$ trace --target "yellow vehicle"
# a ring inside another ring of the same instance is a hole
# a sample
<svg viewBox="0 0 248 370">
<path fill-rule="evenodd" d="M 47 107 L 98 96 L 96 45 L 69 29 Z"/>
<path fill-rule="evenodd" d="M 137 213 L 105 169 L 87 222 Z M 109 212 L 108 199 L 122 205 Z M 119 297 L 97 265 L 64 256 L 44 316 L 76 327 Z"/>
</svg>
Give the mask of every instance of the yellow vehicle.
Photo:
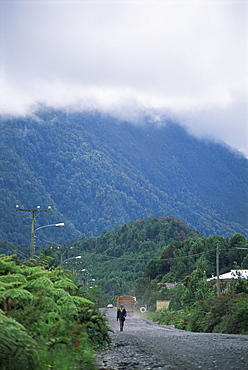
<svg viewBox="0 0 248 370">
<path fill-rule="evenodd" d="M 132 296 L 118 296 L 117 301 L 117 308 L 119 308 L 121 303 L 122 304 L 123 304 L 127 312 L 127 315 L 132 316 L 134 312 L 136 303 L 136 298 Z"/>
</svg>

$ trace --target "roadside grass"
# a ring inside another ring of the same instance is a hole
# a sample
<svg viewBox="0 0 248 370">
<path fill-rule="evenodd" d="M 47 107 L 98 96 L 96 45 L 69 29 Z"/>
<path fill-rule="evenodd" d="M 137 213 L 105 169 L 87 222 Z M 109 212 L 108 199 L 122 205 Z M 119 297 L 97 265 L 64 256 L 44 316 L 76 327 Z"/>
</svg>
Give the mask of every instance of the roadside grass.
<svg viewBox="0 0 248 370">
<path fill-rule="evenodd" d="M 186 330 L 195 332 L 237 334 L 248 334 L 248 296 L 244 292 L 239 294 L 228 294 L 223 296 L 202 300 L 197 302 L 191 307 L 184 310 L 172 311 L 165 309 L 154 312 L 147 312 L 144 317 L 153 321 L 161 325 L 173 325 L 178 329 Z"/>
</svg>

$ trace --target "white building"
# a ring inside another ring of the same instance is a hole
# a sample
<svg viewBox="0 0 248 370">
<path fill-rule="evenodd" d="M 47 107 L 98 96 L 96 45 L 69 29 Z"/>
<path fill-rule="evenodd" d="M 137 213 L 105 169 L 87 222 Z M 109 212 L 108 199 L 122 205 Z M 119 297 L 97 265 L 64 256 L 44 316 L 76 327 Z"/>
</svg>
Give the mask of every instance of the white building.
<svg viewBox="0 0 248 370">
<path fill-rule="evenodd" d="M 219 275 L 219 279 L 224 282 L 229 282 L 233 279 L 244 278 L 244 279 L 248 279 L 248 270 L 231 270 L 230 272 L 223 274 Z M 217 276 L 212 276 L 212 278 L 206 279 L 208 280 L 206 281 L 217 280 Z"/>
</svg>

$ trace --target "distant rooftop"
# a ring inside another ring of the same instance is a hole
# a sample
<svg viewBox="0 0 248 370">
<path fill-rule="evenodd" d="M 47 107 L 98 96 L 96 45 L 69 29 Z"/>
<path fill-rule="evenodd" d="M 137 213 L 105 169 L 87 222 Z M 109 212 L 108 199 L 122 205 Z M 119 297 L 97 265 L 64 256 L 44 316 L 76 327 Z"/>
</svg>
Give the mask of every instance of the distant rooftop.
<svg viewBox="0 0 248 370">
<path fill-rule="evenodd" d="M 230 272 L 223 274 L 219 275 L 219 279 L 224 280 L 238 279 L 239 277 L 241 278 L 248 279 L 248 270 L 231 270 Z M 217 279 L 217 276 L 212 276 L 212 278 L 207 279 L 207 281 L 211 281 L 212 280 Z"/>
</svg>

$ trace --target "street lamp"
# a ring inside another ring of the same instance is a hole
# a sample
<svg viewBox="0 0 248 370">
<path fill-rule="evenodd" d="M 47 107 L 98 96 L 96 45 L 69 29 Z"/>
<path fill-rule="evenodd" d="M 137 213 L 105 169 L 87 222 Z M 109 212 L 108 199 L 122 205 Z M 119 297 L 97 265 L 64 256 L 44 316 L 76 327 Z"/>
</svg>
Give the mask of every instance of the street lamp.
<svg viewBox="0 0 248 370">
<path fill-rule="evenodd" d="M 63 246 L 55 246 L 57 247 L 51 246 L 51 247 L 54 251 L 54 249 L 58 251 L 60 254 L 60 265 L 62 269 L 63 259 L 63 254 L 67 251 L 71 250 L 74 247 L 70 246 L 70 247 L 65 246 L 61 245 Z"/>
<path fill-rule="evenodd" d="M 31 238 L 32 244 L 31 249 L 32 247 L 32 251 L 34 254 L 34 246 L 35 232 L 38 230 L 48 227 L 62 227 L 66 224 L 62 223 L 55 223 L 57 224 L 53 224 L 45 225 L 37 228 L 33 231 L 32 240 Z M 34 257 L 29 257 L 32 258 Z"/>
<path fill-rule="evenodd" d="M 77 258 L 75 259 L 82 258 L 82 256 L 76 256 L 74 257 L 69 258 L 63 261 L 66 262 L 69 260 L 73 259 Z"/>
<path fill-rule="evenodd" d="M 94 287 L 95 287 L 95 283 L 96 279 L 93 278 L 89 280 L 93 283 L 91 284 L 93 285 L 89 286 L 90 289 Z"/>
<path fill-rule="evenodd" d="M 30 258 L 33 258 L 34 254 L 34 235 L 35 231 L 34 227 L 35 219 L 35 212 L 51 212 L 51 206 L 49 206 L 47 210 L 44 210 L 40 209 L 40 206 L 37 206 L 37 209 L 20 209 L 18 204 L 17 206 L 16 204 L 16 211 L 17 211 L 31 212 L 32 219 L 31 224 L 31 234 L 30 251 Z"/>
<path fill-rule="evenodd" d="M 34 230 L 35 232 L 40 229 L 53 226 L 58 227 L 62 227 L 66 224 L 62 223 L 55 223 L 57 224 L 52 224 L 46 225 L 39 227 Z"/>
<path fill-rule="evenodd" d="M 89 281 L 88 276 L 90 276 L 91 275 L 88 270 L 84 268 L 84 269 L 81 270 L 82 276 L 83 274 L 82 279 L 82 281 L 86 290 L 88 290 L 88 283 Z"/>
<path fill-rule="evenodd" d="M 61 259 L 61 268 L 63 268 L 63 263 L 65 263 L 70 260 L 74 259 L 78 259 L 83 257 L 81 256 L 74 256 L 76 257 L 72 257 L 67 259 L 63 261 Z"/>
<path fill-rule="evenodd" d="M 220 294 L 220 287 L 219 272 L 219 252 L 220 254 L 219 249 L 219 243 L 217 243 L 216 252 L 216 265 L 217 281 L 217 295 L 219 298 Z"/>
</svg>

